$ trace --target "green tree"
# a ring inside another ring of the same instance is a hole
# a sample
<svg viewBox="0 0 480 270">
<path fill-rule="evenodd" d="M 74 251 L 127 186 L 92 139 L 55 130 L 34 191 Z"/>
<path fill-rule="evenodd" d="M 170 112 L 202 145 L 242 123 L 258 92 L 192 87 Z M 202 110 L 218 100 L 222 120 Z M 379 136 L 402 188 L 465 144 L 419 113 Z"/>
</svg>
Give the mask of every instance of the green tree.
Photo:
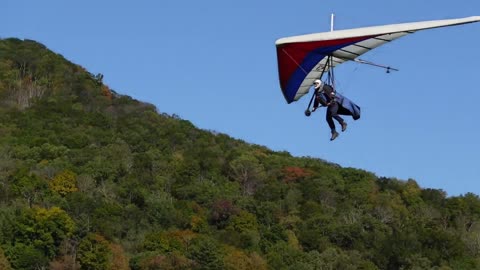
<svg viewBox="0 0 480 270">
<path fill-rule="evenodd" d="M 45 191 L 47 187 L 47 184 L 45 180 L 34 174 L 26 172 L 26 170 L 21 170 L 13 176 L 13 183 L 11 187 L 14 193 L 19 195 L 26 200 L 27 203 L 31 208 L 33 205 Z"/>
<path fill-rule="evenodd" d="M 42 269 L 48 265 L 49 259 L 44 255 L 42 251 L 31 245 L 26 245 L 22 243 L 17 243 L 6 250 L 6 254 L 11 263 L 13 269 L 23 270 L 38 269 Z"/>
<path fill-rule="evenodd" d="M 219 245 L 214 239 L 204 236 L 200 236 L 192 241 L 192 244 L 190 248 L 188 257 L 194 261 L 196 265 L 195 269 L 204 270 L 209 270 L 224 269 L 224 260 L 223 262 L 224 255 L 223 251 Z"/>
<path fill-rule="evenodd" d="M 72 236 L 75 225 L 73 221 L 65 211 L 57 207 L 53 207 L 49 209 L 41 208 L 36 207 L 27 211 L 24 211 L 15 223 L 14 233 L 15 237 L 14 241 L 18 243 L 22 243 L 26 245 L 34 247 L 42 251 L 45 256 L 52 259 L 58 252 L 61 243 L 65 240 Z"/>
<path fill-rule="evenodd" d="M 175 252 L 170 253 L 166 254 L 162 254 L 157 252 L 145 252 L 137 255 L 130 260 L 130 264 L 133 270 L 151 270 L 155 269 L 174 270 L 187 270 L 194 269 L 194 262 L 187 258 L 182 254 Z"/>
<path fill-rule="evenodd" d="M 82 270 L 97 270 L 108 269 L 109 265 L 109 256 L 111 255 L 111 251 L 109 247 L 109 242 L 105 238 L 100 235 L 96 234 L 89 234 L 84 238 L 82 239 L 78 247 L 78 260 L 80 263 Z"/>
<path fill-rule="evenodd" d="M 258 187 L 262 182 L 265 178 L 265 171 L 263 166 L 261 165 L 256 157 L 250 154 L 242 154 L 237 158 L 230 162 L 231 173 L 232 177 L 240 183 L 242 187 L 243 195 L 250 195 L 254 194 Z"/>
<path fill-rule="evenodd" d="M 304 253 L 301 251 L 290 246 L 286 242 L 280 241 L 268 249 L 266 256 L 270 269 L 294 269 L 292 266 L 298 262 L 303 260 Z"/>
<path fill-rule="evenodd" d="M 226 230 L 228 237 L 233 244 L 244 249 L 255 250 L 258 245 L 260 241 L 260 236 L 258 230 L 258 223 L 255 215 L 245 211 L 241 211 L 238 215 L 232 217 L 227 225 Z"/>
<path fill-rule="evenodd" d="M 406 183 L 401 195 L 405 202 L 409 205 L 417 205 L 422 202 L 421 195 L 421 190 L 415 180 L 411 179 L 409 179 Z"/>
<path fill-rule="evenodd" d="M 370 261 L 363 258 L 361 254 L 357 251 L 345 251 L 338 249 L 334 248 L 330 248 L 319 254 L 314 252 L 309 253 L 304 260 L 309 264 L 315 269 L 336 269 L 355 270 L 359 269 L 370 270 L 380 270 L 377 266 Z"/>
</svg>

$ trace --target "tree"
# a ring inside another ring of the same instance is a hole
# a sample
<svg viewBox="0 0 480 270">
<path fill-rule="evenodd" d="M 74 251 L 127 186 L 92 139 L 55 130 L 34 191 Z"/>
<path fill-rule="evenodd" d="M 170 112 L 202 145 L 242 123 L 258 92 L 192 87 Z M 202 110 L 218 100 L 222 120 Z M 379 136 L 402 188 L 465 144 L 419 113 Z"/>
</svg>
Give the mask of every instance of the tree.
<svg viewBox="0 0 480 270">
<path fill-rule="evenodd" d="M 72 236 L 75 224 L 68 214 L 63 210 L 57 207 L 53 207 L 49 209 L 37 207 L 23 212 L 17 221 L 14 233 L 15 237 L 14 241 L 17 243 L 22 243 L 34 247 L 43 252 L 43 255 L 49 258 L 53 258 L 57 253 L 62 242 L 66 239 Z"/>
<path fill-rule="evenodd" d="M 4 150 L 0 148 L 0 202 L 8 202 L 10 198 L 10 187 L 12 179 L 9 177 L 15 170 L 15 161 L 5 153 L 3 151 L 7 152 L 7 149 Z M 1 124 L 0 125 L 0 135 L 1 133 L 2 135 L 3 131 Z"/>
<path fill-rule="evenodd" d="M 421 194 L 421 190 L 415 180 L 411 179 L 409 179 L 406 183 L 401 195 L 402 195 L 403 200 L 408 204 L 406 205 L 417 205 L 422 202 Z"/>
<path fill-rule="evenodd" d="M 188 257 L 196 262 L 196 267 L 193 269 L 204 270 L 219 270 L 224 268 L 224 264 L 223 260 L 224 254 L 218 243 L 213 239 L 209 237 L 205 236 L 201 236 L 195 239 L 194 239 L 190 248 Z"/>
<path fill-rule="evenodd" d="M 268 249 L 266 256 L 270 269 L 296 269 L 292 267 L 296 262 L 301 261 L 304 254 L 303 252 L 294 248 L 290 246 L 285 242 L 280 241 Z M 317 268 L 320 269 L 322 268 Z"/>
<path fill-rule="evenodd" d="M 148 195 L 146 199 L 145 214 L 148 219 L 150 224 L 156 226 L 160 226 L 164 228 L 167 228 L 171 226 L 175 223 L 176 212 L 174 204 L 174 198 L 168 193 L 159 191 L 157 192 L 152 192 Z"/>
<path fill-rule="evenodd" d="M 128 259 L 122 246 L 118 244 L 112 244 L 114 243 L 110 244 L 110 250 L 112 255 L 110 259 L 109 268 L 111 270 L 130 270 L 130 268 L 128 264 Z"/>
<path fill-rule="evenodd" d="M 55 192 L 63 196 L 67 195 L 69 193 L 78 191 L 75 172 L 74 174 L 71 170 L 66 170 L 56 175 L 49 183 L 50 189 Z"/>
<path fill-rule="evenodd" d="M 312 268 L 317 269 L 337 269 L 354 270 L 358 269 L 373 270 L 380 270 L 370 261 L 366 260 L 362 258 L 361 254 L 357 251 L 344 251 L 340 249 L 330 248 L 319 254 L 316 252 L 309 252 L 304 260 L 310 264 Z"/>
<path fill-rule="evenodd" d="M 11 189 L 17 194 L 22 196 L 27 202 L 30 208 L 45 190 L 47 186 L 46 181 L 38 176 L 32 173 L 28 173 L 26 170 L 22 169 L 13 176 L 13 183 Z"/>
<path fill-rule="evenodd" d="M 12 270 L 10 263 L 5 256 L 3 249 L 0 246 L 0 269 L 5 270 Z"/>
<path fill-rule="evenodd" d="M 345 183 L 346 198 L 350 201 L 356 206 L 363 205 L 368 205 L 378 190 L 378 186 L 376 184 L 376 177 L 371 173 L 361 170 L 349 168 L 346 168 L 341 171 L 341 173 L 344 179 Z"/>
<path fill-rule="evenodd" d="M 49 259 L 44 255 L 42 251 L 38 249 L 31 245 L 26 245 L 22 243 L 17 243 L 7 249 L 6 254 L 9 259 L 13 269 L 18 270 L 43 269 L 48 265 Z"/>
<path fill-rule="evenodd" d="M 248 254 L 241 250 L 230 247 L 226 249 L 226 254 L 224 260 L 226 270 L 248 270 L 252 269 L 259 270 L 267 270 L 268 268 L 267 262 L 260 256 L 255 252 Z"/>
<path fill-rule="evenodd" d="M 141 253 L 134 257 L 130 262 L 132 270 L 151 270 L 155 269 L 170 270 L 187 270 L 194 269 L 195 265 L 193 261 L 185 257 L 184 255 L 177 252 L 167 253 L 169 254 L 163 254 L 156 252 L 144 252 L 146 253 Z"/>
<path fill-rule="evenodd" d="M 260 240 L 260 236 L 258 232 L 258 223 L 256 217 L 252 214 L 246 211 L 242 211 L 237 215 L 232 217 L 229 222 L 226 228 L 227 235 L 231 242 L 235 245 L 244 249 L 255 250 L 258 245 Z"/>
<path fill-rule="evenodd" d="M 303 179 L 307 177 L 312 175 L 312 172 L 303 168 L 298 167 L 294 166 L 288 166 L 290 167 L 285 167 L 283 170 L 283 179 L 286 183 L 295 182 Z"/>
<path fill-rule="evenodd" d="M 240 233 L 246 231 L 257 231 L 258 229 L 258 225 L 257 221 L 256 216 L 246 211 L 240 211 L 240 213 L 232 218 L 227 228 L 229 228 L 235 231 Z"/>
<path fill-rule="evenodd" d="M 109 256 L 111 256 L 111 251 L 109 247 L 109 243 L 103 236 L 96 234 L 89 234 L 84 238 L 82 239 L 79 245 L 78 250 L 78 260 L 80 263 L 82 270 L 87 270 L 108 269 L 109 265 Z"/>
<path fill-rule="evenodd" d="M 229 200 L 223 199 L 221 199 L 215 202 L 214 202 L 211 208 L 211 212 L 210 217 L 211 222 L 219 228 L 224 228 L 228 222 L 229 218 L 234 215 L 235 215 L 239 212 L 239 208 L 237 207 Z"/>
<path fill-rule="evenodd" d="M 143 244 L 144 249 L 150 251 L 158 251 L 162 253 L 166 253 L 171 252 L 175 250 L 175 245 L 171 245 L 171 242 L 169 237 L 163 232 L 154 232 L 156 233 L 151 233 L 146 235 Z"/>
<path fill-rule="evenodd" d="M 238 181 L 242 185 L 243 195 L 252 195 L 256 190 L 265 177 L 265 171 L 263 166 L 261 165 L 256 157 L 250 154 L 241 154 L 239 157 L 230 162 L 231 174 L 234 179 Z"/>
</svg>

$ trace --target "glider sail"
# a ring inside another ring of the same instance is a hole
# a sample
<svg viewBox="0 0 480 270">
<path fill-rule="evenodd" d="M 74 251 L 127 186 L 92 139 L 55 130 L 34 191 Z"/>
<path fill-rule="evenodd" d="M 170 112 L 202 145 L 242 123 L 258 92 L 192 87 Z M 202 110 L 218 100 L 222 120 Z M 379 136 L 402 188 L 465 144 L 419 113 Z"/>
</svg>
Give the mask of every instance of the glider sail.
<svg viewBox="0 0 480 270">
<path fill-rule="evenodd" d="M 278 68 L 281 89 L 288 104 L 289 103 L 296 101 L 309 92 L 314 80 L 319 78 L 323 72 L 347 61 L 356 61 L 359 56 L 373 49 L 403 36 L 422 30 L 478 22 L 480 21 L 480 16 L 464 18 L 407 23 L 378 26 L 334 31 L 281 38 L 276 41 Z M 332 56 L 330 63 L 327 65 L 328 56 Z"/>
</svg>

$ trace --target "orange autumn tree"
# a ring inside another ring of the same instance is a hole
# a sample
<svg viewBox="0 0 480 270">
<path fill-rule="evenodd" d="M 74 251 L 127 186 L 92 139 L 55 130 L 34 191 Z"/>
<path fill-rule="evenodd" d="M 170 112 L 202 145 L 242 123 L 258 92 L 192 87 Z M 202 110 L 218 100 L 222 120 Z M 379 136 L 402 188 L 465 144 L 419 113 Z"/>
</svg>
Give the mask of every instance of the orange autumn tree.
<svg viewBox="0 0 480 270">
<path fill-rule="evenodd" d="M 101 91 L 102 95 L 106 97 L 108 100 L 112 100 L 112 93 L 109 88 L 108 86 L 104 85 L 101 86 Z"/>
<path fill-rule="evenodd" d="M 291 167 L 285 167 L 283 170 L 283 178 L 286 183 L 294 182 L 309 176 L 311 175 L 311 172 L 309 170 L 302 168 L 294 166 L 289 166 Z"/>
</svg>

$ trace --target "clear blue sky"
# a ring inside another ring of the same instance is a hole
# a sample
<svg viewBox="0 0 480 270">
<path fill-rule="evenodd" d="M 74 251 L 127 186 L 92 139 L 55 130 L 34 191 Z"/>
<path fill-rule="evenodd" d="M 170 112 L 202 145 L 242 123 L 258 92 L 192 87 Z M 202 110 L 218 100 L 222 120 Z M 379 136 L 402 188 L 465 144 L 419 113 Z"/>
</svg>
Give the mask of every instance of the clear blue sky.
<svg viewBox="0 0 480 270">
<path fill-rule="evenodd" d="M 337 89 L 362 107 L 362 118 L 354 122 L 349 118 L 349 129 L 333 142 L 329 141 L 329 132 L 323 110 L 307 118 L 303 113 L 309 101 L 309 95 L 295 103 L 287 105 L 279 88 L 275 47 L 275 40 L 282 37 L 330 30 L 330 13 L 336 13 L 335 29 L 343 29 L 414 21 L 444 19 L 480 15 L 480 0 L 398 1 L 374 0 L 355 1 L 281 0 L 244 0 L 240 1 L 214 0 L 197 1 L 163 0 L 127 1 L 1 0 L 0 36 L 33 39 L 93 73 L 104 73 L 104 82 L 116 91 L 155 105 L 160 112 L 178 115 L 202 129 L 213 130 L 278 151 L 287 151 L 296 156 L 309 156 L 323 159 L 343 166 L 363 169 L 381 176 L 416 180 L 422 188 L 444 189 L 450 196 L 470 192 L 480 194 L 480 128 L 478 124 L 480 92 L 479 82 L 480 38 L 480 23 L 423 31 L 404 37 L 364 55 L 364 59 L 398 68 L 400 72 L 387 74 L 382 70 L 353 63 L 341 65 L 336 71 Z"/>
</svg>

